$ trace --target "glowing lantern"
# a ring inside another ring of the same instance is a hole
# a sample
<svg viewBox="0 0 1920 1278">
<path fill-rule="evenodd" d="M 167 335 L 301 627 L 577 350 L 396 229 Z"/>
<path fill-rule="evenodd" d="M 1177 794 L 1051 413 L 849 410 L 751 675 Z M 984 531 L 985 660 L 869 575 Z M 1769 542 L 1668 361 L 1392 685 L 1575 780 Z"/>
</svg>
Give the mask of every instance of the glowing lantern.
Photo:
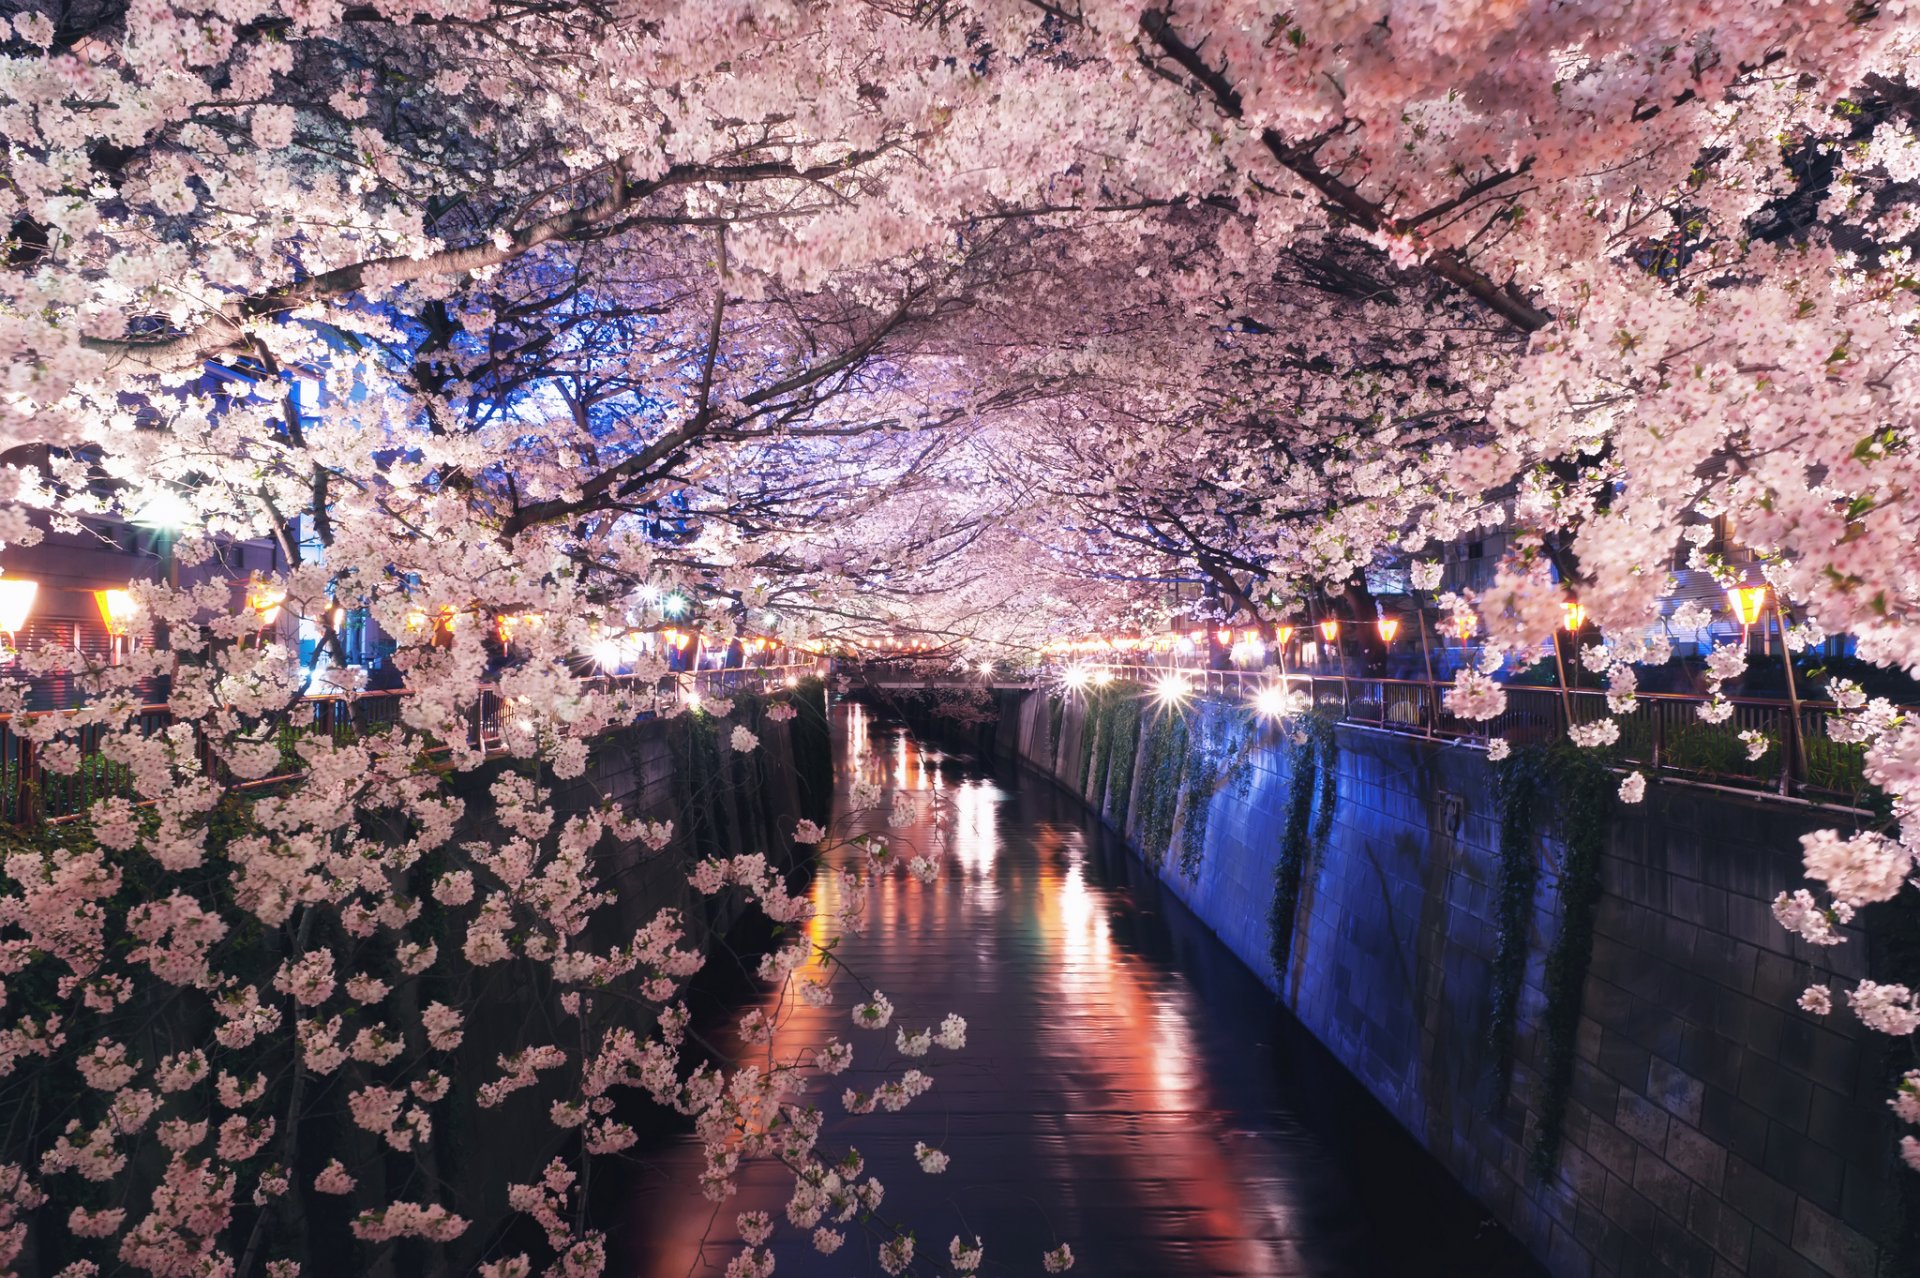
<svg viewBox="0 0 1920 1278">
<path fill-rule="evenodd" d="M 1454 623 L 1456 633 L 1463 644 L 1473 635 L 1475 628 L 1475 620 L 1471 614 L 1465 613 L 1455 614 Z"/>
<path fill-rule="evenodd" d="M 257 615 L 259 628 L 272 625 L 278 616 L 286 596 L 285 590 L 256 583 L 248 589 L 245 606 Z"/>
<path fill-rule="evenodd" d="M 1223 646 L 1231 646 L 1233 639 L 1233 631 L 1229 628 L 1223 628 L 1216 631 L 1216 639 Z"/>
<path fill-rule="evenodd" d="M 1564 605 L 1564 620 L 1565 628 L 1570 632 L 1578 632 L 1584 624 L 1586 613 L 1584 606 L 1574 600 L 1567 600 Z"/>
<path fill-rule="evenodd" d="M 25 625 L 37 593 L 37 583 L 19 579 L 0 579 L 0 631 L 7 633 L 10 643 L 13 636 Z"/>
<path fill-rule="evenodd" d="M 133 619 L 140 608 L 129 591 L 122 589 L 107 589 L 93 592 L 104 623 L 111 637 L 118 638 L 124 637 L 130 633 Z"/>
<path fill-rule="evenodd" d="M 1295 632 L 1295 627 L 1291 625 L 1282 625 L 1276 628 L 1277 642 L 1283 646 L 1289 643 Z"/>
<path fill-rule="evenodd" d="M 1396 619 L 1382 617 L 1377 623 L 1379 633 L 1383 643 L 1391 644 L 1400 626 L 1400 622 Z"/>
<path fill-rule="evenodd" d="M 1751 626 L 1761 618 L 1765 607 L 1767 588 L 1763 585 L 1730 589 L 1727 593 L 1730 609 L 1743 626 Z"/>
<path fill-rule="evenodd" d="M 1339 631 L 1339 623 L 1337 619 L 1330 618 L 1319 623 L 1319 629 L 1324 639 L 1330 643 L 1337 639 Z"/>
<path fill-rule="evenodd" d="M 497 627 L 500 640 L 503 644 L 512 642 L 514 630 L 524 627 L 531 629 L 539 629 L 544 623 L 544 615 L 536 612 L 514 615 L 501 615 L 497 620 Z"/>
</svg>

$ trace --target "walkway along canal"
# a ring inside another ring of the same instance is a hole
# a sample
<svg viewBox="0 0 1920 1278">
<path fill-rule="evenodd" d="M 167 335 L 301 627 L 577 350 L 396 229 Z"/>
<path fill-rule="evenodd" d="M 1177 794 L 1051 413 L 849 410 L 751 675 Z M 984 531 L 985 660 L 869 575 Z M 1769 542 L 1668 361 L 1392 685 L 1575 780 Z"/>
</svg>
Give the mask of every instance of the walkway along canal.
<svg viewBox="0 0 1920 1278">
<path fill-rule="evenodd" d="M 1257 979 L 1068 794 L 1046 779 L 947 755 L 856 703 L 835 714 L 836 813 L 856 779 L 947 799 L 955 819 L 940 878 L 929 888 L 895 877 L 872 899 L 867 930 L 844 945 L 848 966 L 895 1003 L 895 1024 L 917 1029 L 955 1011 L 969 1022 L 966 1050 L 933 1059 L 934 1088 L 900 1114 L 846 1115 L 835 1092 L 820 1098 L 829 1116 L 825 1147 L 854 1144 L 886 1186 L 883 1215 L 916 1231 L 920 1272 L 944 1272 L 948 1239 L 977 1234 L 987 1246 L 983 1273 L 1040 1274 L 1042 1251 L 1069 1242 L 1079 1275 L 1123 1276 L 1530 1275 L 1539 1272 L 1520 1249 L 1273 1000 Z M 735 1216 L 757 1208 L 781 1215 L 787 1189 L 771 1174 L 748 1174 L 738 1195 L 717 1206 L 698 1196 L 699 1146 L 690 1136 L 663 1143 L 632 1177 L 613 1223 L 614 1272 L 640 1278 L 719 1276 L 740 1248 Z M 856 1042 L 856 1068 L 839 1083 L 870 1088 L 884 1063 L 902 1068 L 887 1037 L 846 1032 L 856 986 L 841 975 L 832 1006 L 793 1014 L 775 1046 L 783 1058 L 836 1036 Z M 875 1240 L 856 1231 L 834 1257 L 813 1253 L 802 1232 L 784 1226 L 775 1243 L 779 1275 L 879 1274 Z M 951 1156 L 943 1175 L 922 1173 L 912 1153 L 920 1139 Z M 833 914 L 834 876 L 820 875 L 812 887 L 821 916 Z M 924 823 L 892 832 L 898 844 L 924 846 L 932 830 Z"/>
</svg>

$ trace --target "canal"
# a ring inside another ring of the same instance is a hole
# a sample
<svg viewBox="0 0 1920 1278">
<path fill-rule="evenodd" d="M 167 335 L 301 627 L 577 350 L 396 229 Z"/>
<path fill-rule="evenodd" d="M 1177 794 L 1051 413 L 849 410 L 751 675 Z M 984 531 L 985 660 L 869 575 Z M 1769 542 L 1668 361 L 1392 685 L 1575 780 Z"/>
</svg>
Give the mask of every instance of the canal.
<svg viewBox="0 0 1920 1278">
<path fill-rule="evenodd" d="M 919 1273 L 945 1272 L 949 1238 L 979 1235 L 987 1251 L 981 1273 L 1040 1274 L 1043 1250 L 1070 1243 L 1079 1275 L 1117 1276 L 1536 1275 L 1524 1253 L 1277 1004 L 1261 984 L 1082 807 L 1048 780 L 944 753 L 858 703 L 835 710 L 836 836 L 846 831 L 846 796 L 855 779 L 919 793 L 920 823 L 890 832 L 898 844 L 923 850 L 934 832 L 925 814 L 936 800 L 951 814 L 941 875 L 928 887 L 896 875 L 872 895 L 866 931 L 843 942 L 846 963 L 895 1004 L 895 1025 L 917 1030 L 955 1011 L 969 1023 L 966 1049 L 905 1062 L 882 1035 L 848 1032 L 858 986 L 841 975 L 832 1006 L 792 1013 L 775 1042 L 781 1056 L 839 1037 L 856 1045 L 855 1069 L 819 1097 L 828 1115 L 823 1149 L 855 1145 L 886 1187 L 881 1215 L 915 1231 Z M 718 1278 L 741 1249 L 736 1215 L 761 1208 L 780 1220 L 792 1178 L 763 1164 L 719 1207 L 699 1196 L 700 1146 L 690 1135 L 655 1147 L 622 1188 L 609 1272 L 639 1278 Z M 782 1220 L 773 1240 L 778 1275 L 878 1275 L 877 1240 L 850 1226 L 846 1247 L 828 1258 Z M 841 1084 L 864 1088 L 917 1063 L 934 1076 L 933 1089 L 897 1114 L 847 1115 L 838 1100 Z M 938 1147 L 952 1160 L 942 1175 L 925 1174 L 913 1158 L 916 1140 Z M 831 914 L 834 876 L 819 875 L 812 888 L 823 914 Z M 862 827 L 882 830 L 889 794 Z"/>
</svg>

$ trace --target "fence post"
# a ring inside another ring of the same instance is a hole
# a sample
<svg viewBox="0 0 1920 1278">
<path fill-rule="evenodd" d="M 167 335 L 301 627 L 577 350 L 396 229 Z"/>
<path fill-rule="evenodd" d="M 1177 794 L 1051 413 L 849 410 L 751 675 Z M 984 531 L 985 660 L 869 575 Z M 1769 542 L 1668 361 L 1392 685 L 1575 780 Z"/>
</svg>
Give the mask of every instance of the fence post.
<svg viewBox="0 0 1920 1278">
<path fill-rule="evenodd" d="M 16 817 L 18 824 L 24 828 L 36 825 L 36 811 L 35 798 L 38 788 L 33 779 L 34 743 L 29 739 L 15 735 L 19 748 L 18 760 L 19 776 L 16 798 Z"/>
</svg>

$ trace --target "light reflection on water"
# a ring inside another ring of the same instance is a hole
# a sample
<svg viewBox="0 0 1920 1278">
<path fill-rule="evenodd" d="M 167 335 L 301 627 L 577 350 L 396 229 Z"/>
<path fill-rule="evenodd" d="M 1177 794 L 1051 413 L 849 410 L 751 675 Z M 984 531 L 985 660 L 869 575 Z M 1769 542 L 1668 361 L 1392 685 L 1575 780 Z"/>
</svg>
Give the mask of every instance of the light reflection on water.
<svg viewBox="0 0 1920 1278">
<path fill-rule="evenodd" d="M 1038 780 L 1009 793 L 972 767 L 941 760 L 855 703 L 838 712 L 840 814 L 852 777 L 915 792 L 941 791 L 953 801 L 943 873 L 931 887 L 893 876 L 870 896 L 867 932 L 843 941 L 842 958 L 897 1006 L 894 1027 L 920 1028 L 956 1011 L 970 1022 L 968 1049 L 912 1063 L 897 1058 L 891 1036 L 852 1030 L 847 1009 L 862 996 L 846 974 L 834 979 L 834 1005 L 791 1012 L 771 1050 L 785 1060 L 837 1038 L 854 1042 L 856 1068 L 817 1096 L 829 1114 L 824 1151 L 856 1145 L 887 1189 L 882 1215 L 915 1229 L 922 1258 L 943 1261 L 949 1237 L 977 1233 L 986 1241 L 989 1270 L 1038 1273 L 1040 1252 L 1060 1238 L 1074 1244 L 1077 1275 L 1386 1274 L 1417 1271 L 1385 1263 L 1334 1159 L 1291 1116 L 1316 1098 L 1285 1094 L 1269 1069 L 1249 1067 L 1269 1050 L 1257 1000 L 1250 1015 L 1202 1001 L 1180 970 L 1116 936 L 1116 924 L 1166 929 L 1103 879 L 1075 815 Z M 655 1153 L 653 1173 L 637 1179 L 614 1239 L 617 1272 L 644 1278 L 719 1275 L 739 1249 L 735 1214 L 759 1208 L 781 1217 L 791 1177 L 763 1166 L 743 1174 L 739 1194 L 716 1209 L 698 1195 L 699 1148 L 689 1137 Z M 783 1222 L 775 1242 L 780 1276 L 876 1273 L 873 1241 L 853 1228 L 846 1248 L 829 1260 Z M 837 1099 L 845 1084 L 866 1089 L 912 1064 L 929 1069 L 935 1087 L 901 1114 L 848 1117 Z M 814 878 L 812 938 L 825 941 L 840 903 L 838 875 Z M 923 796 L 915 825 L 887 833 L 904 858 L 929 849 L 937 837 Z M 917 1139 L 946 1150 L 953 1164 L 943 1176 L 920 1173 L 910 1154 Z M 884 830 L 889 796 L 855 828 Z M 1420 1273 L 1470 1272 L 1434 1264 Z"/>
</svg>

